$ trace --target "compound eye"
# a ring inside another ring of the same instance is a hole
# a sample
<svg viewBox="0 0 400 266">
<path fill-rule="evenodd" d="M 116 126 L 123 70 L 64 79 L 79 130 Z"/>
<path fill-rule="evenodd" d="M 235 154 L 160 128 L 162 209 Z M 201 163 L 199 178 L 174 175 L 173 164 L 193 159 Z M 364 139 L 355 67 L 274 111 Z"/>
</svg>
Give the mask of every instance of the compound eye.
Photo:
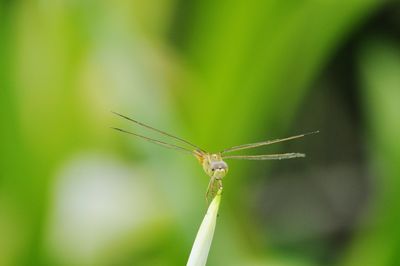
<svg viewBox="0 0 400 266">
<path fill-rule="evenodd" d="M 215 171 L 215 168 L 211 168 L 212 171 Z"/>
</svg>

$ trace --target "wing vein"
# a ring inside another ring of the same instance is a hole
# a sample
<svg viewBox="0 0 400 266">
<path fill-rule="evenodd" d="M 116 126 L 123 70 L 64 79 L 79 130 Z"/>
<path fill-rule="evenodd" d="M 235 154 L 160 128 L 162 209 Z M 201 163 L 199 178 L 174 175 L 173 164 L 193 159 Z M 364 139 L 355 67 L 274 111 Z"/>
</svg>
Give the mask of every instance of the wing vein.
<svg viewBox="0 0 400 266">
<path fill-rule="evenodd" d="M 279 154 L 259 155 L 240 155 L 224 156 L 221 158 L 226 159 L 233 159 L 252 160 L 275 160 L 288 159 L 292 158 L 305 157 L 305 154 L 301 153 L 285 153 L 283 154 Z"/>
<path fill-rule="evenodd" d="M 285 141 L 291 140 L 303 137 L 307 135 L 314 134 L 318 133 L 320 131 L 313 131 L 315 132 L 311 132 L 298 135 L 285 138 L 265 141 L 255 143 L 245 144 L 237 146 L 235 146 L 224 150 L 220 153 L 226 153 L 241 150 L 254 148 L 258 147 L 272 144 Z"/>
<path fill-rule="evenodd" d="M 112 111 L 112 113 L 123 118 L 135 123 L 136 124 L 148 129 L 152 130 L 159 133 L 172 138 L 181 142 L 189 145 L 203 152 L 205 152 L 205 151 L 196 145 L 186 140 L 168 133 L 164 131 L 160 130 L 148 125 L 121 114 Z M 172 145 L 171 143 L 170 145 Z"/>
<path fill-rule="evenodd" d="M 193 154 L 193 151 L 176 145 L 168 143 L 158 140 L 154 139 L 138 134 L 121 129 L 112 127 L 112 129 L 125 133 L 141 138 L 151 143 L 156 144 L 157 144 L 164 147 L 182 151 L 187 152 Z"/>
</svg>

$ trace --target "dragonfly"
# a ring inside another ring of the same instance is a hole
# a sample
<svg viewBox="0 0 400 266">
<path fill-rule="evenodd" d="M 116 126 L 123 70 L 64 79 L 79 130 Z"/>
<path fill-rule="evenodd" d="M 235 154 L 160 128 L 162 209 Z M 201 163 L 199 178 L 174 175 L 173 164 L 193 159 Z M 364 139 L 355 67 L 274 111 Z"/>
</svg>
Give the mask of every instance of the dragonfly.
<svg viewBox="0 0 400 266">
<path fill-rule="evenodd" d="M 199 162 L 201 164 L 204 171 L 210 178 L 205 195 L 207 203 L 209 198 L 215 196 L 216 192 L 222 190 L 223 186 L 222 180 L 226 175 L 228 171 L 228 165 L 224 160 L 277 160 L 306 157 L 304 153 L 289 153 L 273 154 L 251 155 L 230 155 L 233 152 L 251 149 L 300 138 L 309 135 L 319 133 L 319 131 L 315 131 L 301 134 L 279 139 L 269 140 L 253 143 L 234 146 L 215 153 L 208 152 L 196 145 L 186 140 L 138 121 L 122 114 L 113 111 L 112 113 L 137 125 L 175 140 L 181 144 L 178 145 L 155 139 L 126 130 L 120 128 L 112 127 L 112 129 L 134 136 L 154 144 L 193 155 Z"/>
</svg>

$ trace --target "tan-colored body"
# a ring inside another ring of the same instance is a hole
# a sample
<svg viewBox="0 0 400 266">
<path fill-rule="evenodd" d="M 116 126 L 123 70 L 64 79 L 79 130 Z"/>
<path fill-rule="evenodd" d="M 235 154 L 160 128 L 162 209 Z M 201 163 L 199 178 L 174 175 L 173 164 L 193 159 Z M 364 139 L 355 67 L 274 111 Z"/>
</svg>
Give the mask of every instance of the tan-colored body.
<svg viewBox="0 0 400 266">
<path fill-rule="evenodd" d="M 228 165 L 222 158 L 221 153 L 214 153 L 212 154 L 195 151 L 194 153 L 196 157 L 199 161 L 203 168 L 206 174 L 210 177 L 210 181 L 207 189 L 206 196 L 206 200 L 211 192 L 211 199 L 218 189 L 222 189 L 222 181 L 223 177 L 227 174 L 228 170 Z"/>
<path fill-rule="evenodd" d="M 204 157 L 202 164 L 204 170 L 208 176 L 213 177 L 218 180 L 223 179 L 223 178 L 226 174 L 228 170 L 228 166 L 226 162 L 222 160 L 221 154 L 217 153 L 213 153 L 215 154 L 205 154 Z"/>
</svg>

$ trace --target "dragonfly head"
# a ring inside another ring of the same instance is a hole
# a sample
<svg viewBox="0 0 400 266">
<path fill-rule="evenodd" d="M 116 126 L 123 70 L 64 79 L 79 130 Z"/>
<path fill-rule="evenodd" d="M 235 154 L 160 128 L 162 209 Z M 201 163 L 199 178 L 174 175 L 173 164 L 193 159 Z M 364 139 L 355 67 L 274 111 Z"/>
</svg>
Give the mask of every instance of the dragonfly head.
<svg viewBox="0 0 400 266">
<path fill-rule="evenodd" d="M 221 179 L 225 176 L 228 171 L 228 166 L 226 162 L 222 160 L 221 155 L 219 154 L 209 154 L 206 159 L 203 163 L 203 167 L 208 176 L 213 176 L 217 179 Z"/>
</svg>

